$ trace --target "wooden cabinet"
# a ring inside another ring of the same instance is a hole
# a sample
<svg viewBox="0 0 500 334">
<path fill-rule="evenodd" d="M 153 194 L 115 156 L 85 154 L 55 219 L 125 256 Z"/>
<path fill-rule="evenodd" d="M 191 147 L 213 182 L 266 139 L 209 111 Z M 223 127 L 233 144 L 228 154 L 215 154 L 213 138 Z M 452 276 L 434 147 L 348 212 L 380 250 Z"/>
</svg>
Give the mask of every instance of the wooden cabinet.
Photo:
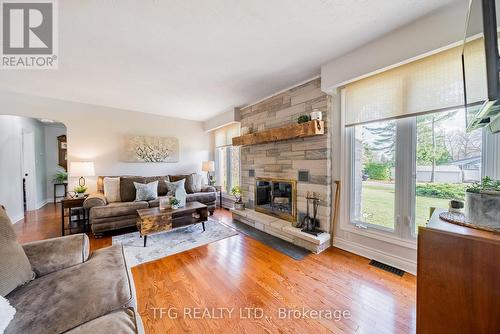
<svg viewBox="0 0 500 334">
<path fill-rule="evenodd" d="M 419 227 L 418 242 L 417 298 L 417 333 L 500 333 L 500 235 L 492 232 L 479 230 L 448 223 L 438 218 L 440 211 L 436 210 L 427 227 Z"/>
</svg>

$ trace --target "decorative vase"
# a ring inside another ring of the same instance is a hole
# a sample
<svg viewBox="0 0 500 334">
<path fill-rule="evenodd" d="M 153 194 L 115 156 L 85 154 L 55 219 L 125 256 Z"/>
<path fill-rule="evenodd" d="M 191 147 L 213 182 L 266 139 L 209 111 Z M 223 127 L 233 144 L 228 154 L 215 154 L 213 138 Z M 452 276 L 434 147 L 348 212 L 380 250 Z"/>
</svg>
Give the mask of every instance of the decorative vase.
<svg viewBox="0 0 500 334">
<path fill-rule="evenodd" d="M 83 198 L 85 195 L 85 193 L 75 193 L 75 197 L 78 198 Z"/>
<path fill-rule="evenodd" d="M 493 193 L 478 193 L 466 192 L 465 216 L 472 224 L 491 228 L 500 229 L 500 192 Z"/>
<path fill-rule="evenodd" d="M 322 119 L 322 112 L 319 110 L 316 109 L 310 113 L 310 119 L 313 120 L 317 120 L 321 121 Z"/>
<path fill-rule="evenodd" d="M 179 205 L 172 205 L 172 207 L 171 205 L 172 209 L 179 209 Z"/>
<path fill-rule="evenodd" d="M 242 202 L 235 202 L 234 204 L 234 208 L 237 210 L 244 210 L 245 208 L 245 204 Z"/>
</svg>

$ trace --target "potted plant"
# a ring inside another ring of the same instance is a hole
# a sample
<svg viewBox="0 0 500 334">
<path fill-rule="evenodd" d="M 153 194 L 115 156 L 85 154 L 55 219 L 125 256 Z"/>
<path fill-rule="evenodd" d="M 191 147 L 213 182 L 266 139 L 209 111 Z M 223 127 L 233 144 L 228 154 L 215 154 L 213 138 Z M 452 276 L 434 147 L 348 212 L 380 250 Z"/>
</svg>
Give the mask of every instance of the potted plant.
<svg viewBox="0 0 500 334">
<path fill-rule="evenodd" d="M 298 124 L 300 124 L 305 123 L 310 121 L 310 119 L 309 115 L 301 115 L 300 117 L 299 115 L 297 122 L 298 120 Z"/>
<path fill-rule="evenodd" d="M 170 203 L 172 207 L 172 209 L 178 209 L 180 204 L 180 201 L 174 197 L 170 201 Z"/>
<path fill-rule="evenodd" d="M 233 186 L 232 190 L 231 188 L 231 193 L 235 198 L 234 208 L 238 210 L 243 210 L 245 207 L 243 202 L 242 201 L 241 192 L 241 188 L 238 186 Z"/>
<path fill-rule="evenodd" d="M 466 202 L 465 215 L 472 224 L 486 226 L 494 228 L 500 228 L 500 180 L 494 180 L 489 177 L 484 177 L 481 182 L 477 182 L 468 186 L 466 189 Z"/>
<path fill-rule="evenodd" d="M 80 186 L 80 185 L 76 187 L 75 186 L 74 190 L 76 194 L 76 198 L 79 198 L 84 197 L 85 194 L 88 188 L 84 186 Z"/>
<path fill-rule="evenodd" d="M 68 177 L 67 173 L 63 171 L 60 171 L 55 174 L 54 173 L 53 180 L 51 180 L 55 183 L 59 184 L 66 183 L 68 178 Z"/>
</svg>

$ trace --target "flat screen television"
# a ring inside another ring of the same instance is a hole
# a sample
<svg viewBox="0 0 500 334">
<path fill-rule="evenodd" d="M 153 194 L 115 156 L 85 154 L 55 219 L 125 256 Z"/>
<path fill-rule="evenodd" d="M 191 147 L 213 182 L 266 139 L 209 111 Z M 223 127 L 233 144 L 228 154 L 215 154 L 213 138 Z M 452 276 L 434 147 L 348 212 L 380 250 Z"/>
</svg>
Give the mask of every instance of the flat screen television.
<svg viewBox="0 0 500 334">
<path fill-rule="evenodd" d="M 470 0 L 468 9 L 462 55 L 462 62 L 464 78 L 464 98 L 469 131 L 486 126 L 493 132 L 500 132 L 500 66 L 499 59 L 497 14 L 496 9 L 497 5 L 495 0 Z"/>
</svg>

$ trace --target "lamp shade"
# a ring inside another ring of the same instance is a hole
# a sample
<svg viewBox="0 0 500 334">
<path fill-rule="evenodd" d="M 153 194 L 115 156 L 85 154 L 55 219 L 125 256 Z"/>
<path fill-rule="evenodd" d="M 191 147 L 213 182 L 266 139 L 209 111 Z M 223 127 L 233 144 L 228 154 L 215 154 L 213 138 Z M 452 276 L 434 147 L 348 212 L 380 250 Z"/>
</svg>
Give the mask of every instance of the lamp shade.
<svg viewBox="0 0 500 334">
<path fill-rule="evenodd" d="M 207 172 L 211 172 L 215 171 L 215 166 L 214 161 L 203 161 L 202 164 L 202 171 Z"/>
<path fill-rule="evenodd" d="M 70 176 L 75 177 L 95 176 L 94 162 L 71 162 L 70 165 Z"/>
</svg>

